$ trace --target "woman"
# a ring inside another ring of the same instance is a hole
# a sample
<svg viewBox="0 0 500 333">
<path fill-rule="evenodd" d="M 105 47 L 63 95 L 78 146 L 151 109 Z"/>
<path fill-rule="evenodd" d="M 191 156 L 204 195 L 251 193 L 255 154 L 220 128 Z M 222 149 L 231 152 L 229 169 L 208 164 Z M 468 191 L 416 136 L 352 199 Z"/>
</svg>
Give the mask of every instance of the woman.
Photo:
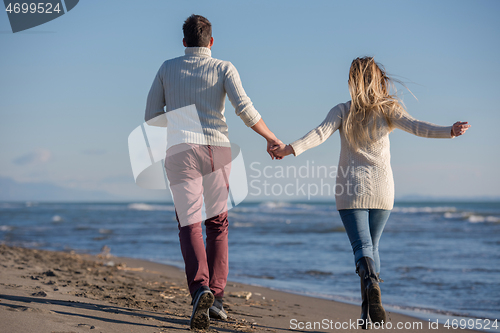
<svg viewBox="0 0 500 333">
<path fill-rule="evenodd" d="M 386 321 L 386 314 L 381 302 L 381 293 L 379 285 L 380 261 L 378 251 L 379 240 L 394 204 L 394 185 L 392 171 L 390 164 L 389 133 L 396 127 L 418 136 L 432 138 L 451 138 L 462 135 L 471 126 L 464 122 L 457 122 L 452 126 L 440 126 L 414 119 L 405 110 L 399 99 L 390 93 L 391 80 L 380 65 L 376 63 L 372 57 L 355 58 L 351 65 L 348 83 L 351 101 L 335 106 L 320 125 L 295 142 L 275 148 L 272 153 L 279 159 L 291 154 L 297 155 L 322 143 L 338 129 L 341 140 L 341 150 L 336 183 L 336 205 L 352 246 L 355 259 L 356 269 L 361 281 L 362 308 L 361 315 L 364 329 L 368 328 L 369 318 L 372 322 L 381 323 Z"/>
</svg>

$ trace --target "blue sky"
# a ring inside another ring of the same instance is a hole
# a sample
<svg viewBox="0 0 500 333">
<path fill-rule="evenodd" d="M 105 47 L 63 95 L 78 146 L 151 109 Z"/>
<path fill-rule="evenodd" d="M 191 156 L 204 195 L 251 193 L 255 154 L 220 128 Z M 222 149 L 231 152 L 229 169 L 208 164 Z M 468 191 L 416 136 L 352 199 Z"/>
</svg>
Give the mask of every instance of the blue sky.
<svg viewBox="0 0 500 333">
<path fill-rule="evenodd" d="M 498 92 L 500 88 L 500 42 L 500 2 L 494 0 L 464 1 L 249 1 L 245 2 L 215 1 L 82 1 L 72 11 L 53 21 L 23 32 L 12 34 L 6 13 L 0 15 L 0 92 L 0 146 L 0 175 L 21 182 L 45 182 L 69 188 L 101 190 L 139 200 L 163 197 L 158 192 L 139 189 L 134 183 L 128 155 L 127 138 L 130 132 L 142 123 L 146 97 L 155 74 L 164 60 L 183 55 L 181 23 L 192 13 L 204 15 L 212 21 L 215 42 L 212 57 L 231 61 L 240 73 L 244 88 L 270 128 L 283 141 L 289 143 L 319 124 L 333 105 L 350 100 L 347 84 L 348 69 L 353 58 L 366 55 L 374 56 L 395 77 L 405 82 L 419 100 L 400 87 L 400 91 L 410 114 L 419 119 L 448 126 L 457 121 L 469 121 L 472 127 L 465 136 L 451 140 L 422 139 L 398 130 L 391 134 L 392 163 L 396 185 L 396 196 L 413 194 L 456 197 L 500 196 L 499 122 Z M 265 142 L 234 115 L 234 109 L 227 102 L 226 113 L 231 140 L 241 146 L 247 167 L 252 163 L 257 168 L 293 165 L 297 167 L 310 163 L 328 166 L 337 164 L 340 147 L 338 133 L 322 145 L 297 157 L 289 157 L 281 161 L 271 161 L 265 151 Z M 249 176 L 257 174 L 248 167 Z"/>
</svg>

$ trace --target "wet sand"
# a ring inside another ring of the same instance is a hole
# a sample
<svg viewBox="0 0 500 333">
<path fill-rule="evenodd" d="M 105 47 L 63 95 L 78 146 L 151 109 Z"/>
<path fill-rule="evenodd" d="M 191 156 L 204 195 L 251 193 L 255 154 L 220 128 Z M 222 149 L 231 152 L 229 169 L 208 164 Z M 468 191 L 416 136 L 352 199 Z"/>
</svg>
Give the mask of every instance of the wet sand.
<svg viewBox="0 0 500 333">
<path fill-rule="evenodd" d="M 192 309 L 184 272 L 175 267 L 134 259 L 113 257 L 106 253 L 96 256 L 71 253 L 36 250 L 0 245 L 0 333 L 13 333 L 45 332 L 54 333 L 87 332 L 136 332 L 140 333 L 189 331 L 189 319 Z M 331 332 L 335 331 L 350 332 L 362 331 L 355 326 L 360 310 L 359 306 L 287 293 L 264 288 L 229 282 L 224 300 L 229 321 L 212 320 L 209 332 Z M 429 322 L 388 311 L 388 321 L 393 329 L 371 329 L 378 332 L 403 331 L 412 332 L 452 332 L 440 324 L 438 328 L 429 328 Z M 230 296 L 250 292 L 250 299 Z M 411 329 L 397 329 L 398 324 L 405 325 Z"/>
</svg>

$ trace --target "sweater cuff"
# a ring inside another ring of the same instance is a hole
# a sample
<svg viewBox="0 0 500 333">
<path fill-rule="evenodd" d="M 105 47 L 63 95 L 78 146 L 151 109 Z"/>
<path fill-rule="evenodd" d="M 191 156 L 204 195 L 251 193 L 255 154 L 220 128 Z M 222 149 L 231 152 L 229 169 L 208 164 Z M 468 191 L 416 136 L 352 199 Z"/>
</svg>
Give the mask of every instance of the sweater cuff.
<svg viewBox="0 0 500 333">
<path fill-rule="evenodd" d="M 453 126 L 450 126 L 449 129 L 448 134 L 449 132 L 449 138 L 453 139 L 457 137 L 455 136 L 454 136 L 450 133 L 452 133 Z"/>
<path fill-rule="evenodd" d="M 239 116 L 243 121 L 247 127 L 252 127 L 261 119 L 261 115 L 259 113 L 255 108 L 251 107 L 244 111 L 239 114 Z"/>
<path fill-rule="evenodd" d="M 305 141 L 300 140 L 299 140 L 292 142 L 290 145 L 292 148 L 294 152 L 294 155 L 297 156 L 307 150 Z"/>
<path fill-rule="evenodd" d="M 451 135 L 453 126 L 451 126 L 447 127 L 447 129 L 446 136 L 443 136 L 443 138 L 452 138 L 452 139 L 456 137 L 457 136 L 453 136 L 452 133 Z"/>
</svg>

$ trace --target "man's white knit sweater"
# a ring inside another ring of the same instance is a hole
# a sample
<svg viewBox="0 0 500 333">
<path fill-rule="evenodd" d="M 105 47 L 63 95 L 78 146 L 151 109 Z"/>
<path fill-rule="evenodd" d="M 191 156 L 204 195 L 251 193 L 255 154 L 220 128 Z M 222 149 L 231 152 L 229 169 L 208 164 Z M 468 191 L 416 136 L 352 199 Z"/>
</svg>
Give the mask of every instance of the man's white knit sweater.
<svg viewBox="0 0 500 333">
<path fill-rule="evenodd" d="M 340 134 L 341 142 L 341 150 L 336 181 L 335 194 L 337 209 L 381 209 L 392 210 L 394 202 L 394 183 L 390 160 L 389 127 L 384 119 L 378 122 L 378 134 L 374 141 L 356 151 L 349 145 L 342 126 L 342 120 L 345 119 L 350 109 L 350 101 L 338 105 L 331 109 L 326 118 L 320 125 L 295 142 L 291 143 L 296 157 L 305 151 L 322 143 L 338 129 Z M 451 132 L 452 126 L 441 126 L 417 120 L 406 114 L 399 118 L 392 119 L 393 125 L 398 128 L 418 136 L 430 138 L 451 138 Z"/>
<path fill-rule="evenodd" d="M 239 75 L 235 67 L 230 62 L 211 58 L 211 49 L 204 47 L 186 47 L 184 56 L 165 61 L 158 71 L 148 95 L 145 115 L 145 119 L 150 125 L 167 127 L 167 148 L 180 143 L 190 143 L 219 146 L 229 146 L 228 129 L 224 114 L 226 93 L 234 108 L 236 113 L 249 128 L 255 125 L 261 118 L 242 86 Z M 200 130 L 191 130 L 192 126 L 183 127 L 177 116 L 175 124 L 168 123 L 168 112 L 178 110 L 174 113 L 187 115 L 192 108 L 186 108 L 179 113 L 179 109 L 195 105 L 197 115 L 196 120 L 190 118 L 189 122 L 195 121 L 201 124 Z"/>
</svg>

